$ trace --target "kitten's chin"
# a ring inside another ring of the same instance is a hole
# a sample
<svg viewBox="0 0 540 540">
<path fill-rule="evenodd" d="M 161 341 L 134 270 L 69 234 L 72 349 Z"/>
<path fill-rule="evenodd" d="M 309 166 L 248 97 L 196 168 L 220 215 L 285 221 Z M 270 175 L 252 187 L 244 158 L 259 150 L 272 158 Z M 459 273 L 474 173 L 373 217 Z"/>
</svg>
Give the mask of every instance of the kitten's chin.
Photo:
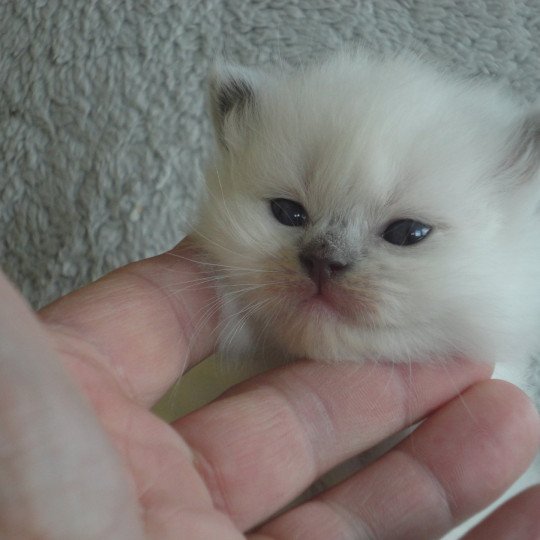
<svg viewBox="0 0 540 540">
<path fill-rule="evenodd" d="M 343 316 L 326 302 L 319 299 L 312 299 L 303 306 L 304 313 L 299 313 L 299 320 L 292 323 L 284 324 L 277 329 L 281 346 L 293 357 L 298 358 L 302 357 L 324 362 L 349 361 L 363 361 L 367 360 L 362 353 L 362 349 L 356 339 L 361 334 L 358 330 L 351 332 L 352 328 L 343 320 Z M 307 319 L 301 316 L 307 314 Z"/>
<path fill-rule="evenodd" d="M 431 362 L 437 359 L 453 357 L 456 351 L 443 349 L 435 346 L 434 338 L 429 331 L 422 332 L 418 335 L 414 333 L 414 328 L 402 329 L 387 326 L 365 312 L 360 316 L 357 310 L 353 316 L 344 315 L 334 304 L 329 304 L 325 299 L 311 298 L 298 305 L 298 309 L 292 308 L 287 317 L 273 319 L 275 323 L 272 329 L 272 336 L 276 346 L 285 352 L 289 358 L 307 358 L 328 363 L 350 361 L 359 363 L 377 361 L 397 363 L 414 361 L 419 362 Z"/>
<path fill-rule="evenodd" d="M 340 287 L 330 283 L 324 284 L 319 288 L 312 283 L 303 288 L 300 292 L 300 296 L 295 299 L 292 303 L 297 304 L 296 308 L 306 320 L 313 319 L 323 324 L 327 318 L 329 323 L 335 321 L 339 321 L 348 324 L 358 324 L 359 318 L 364 319 L 369 315 L 372 310 L 372 306 L 353 297 L 350 292 Z"/>
<path fill-rule="evenodd" d="M 364 333 L 357 318 L 358 313 L 344 308 L 349 304 L 344 303 L 340 305 L 335 299 L 330 299 L 324 295 L 315 294 L 296 302 L 290 302 L 288 316 L 274 319 L 274 323 L 271 332 L 278 347 L 294 358 L 302 357 L 325 362 L 331 362 L 347 360 L 360 361 L 367 360 L 362 353 L 361 337 Z"/>
<path fill-rule="evenodd" d="M 311 318 L 305 325 L 285 324 L 275 329 L 277 333 L 279 346 L 292 358 L 308 358 L 312 360 L 330 363 L 346 361 L 360 363 L 377 361 L 390 362 L 409 362 L 411 358 L 421 362 L 426 358 L 425 351 L 421 351 L 419 347 L 411 347 L 412 344 L 403 342 L 390 331 L 383 331 L 346 323 L 326 312 L 327 308 L 323 308 L 323 316 L 316 318 Z"/>
</svg>

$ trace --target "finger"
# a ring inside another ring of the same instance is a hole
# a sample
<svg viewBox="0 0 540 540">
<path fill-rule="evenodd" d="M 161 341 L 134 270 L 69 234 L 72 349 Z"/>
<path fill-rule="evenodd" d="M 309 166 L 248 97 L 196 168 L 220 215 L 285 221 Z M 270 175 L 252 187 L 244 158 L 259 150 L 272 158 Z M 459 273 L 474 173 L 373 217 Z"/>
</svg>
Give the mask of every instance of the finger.
<svg viewBox="0 0 540 540">
<path fill-rule="evenodd" d="M 186 239 L 171 252 L 128 265 L 83 288 L 60 299 L 43 309 L 40 314 L 58 340 L 58 344 L 65 356 L 91 358 L 91 362 L 99 364 L 106 374 L 113 377 L 124 392 L 137 401 L 152 405 L 182 373 L 187 367 L 208 356 L 214 347 L 218 306 L 213 286 L 214 282 L 208 274 L 208 268 L 196 262 L 201 258 Z M 85 374 L 75 373 L 80 377 Z"/>
<path fill-rule="evenodd" d="M 87 404 L 83 402 L 55 356 L 39 323 L 21 298 L 0 273 L 0 538 L 90 538 L 107 537 L 135 539 L 142 538 L 142 526 L 136 511 L 137 502 L 124 475 L 121 463 Z M 122 513 L 115 513 L 114 508 L 122 508 Z"/>
<path fill-rule="evenodd" d="M 330 538 L 409 538 L 420 539 L 437 538 L 467 517 L 480 510 L 498 497 L 527 467 L 538 449 L 540 430 L 538 414 L 528 399 L 516 387 L 500 381 L 489 381 L 476 385 L 428 418 L 414 433 L 378 461 L 337 487 L 266 524 L 259 531 L 262 537 L 319 540 Z"/>
<path fill-rule="evenodd" d="M 466 535 L 462 540 L 483 540 L 487 538 L 491 540 L 523 540 L 540 538 L 540 484 L 526 490 L 508 501 Z"/>
<path fill-rule="evenodd" d="M 427 414 L 475 381 L 489 376 L 489 367 L 455 361 L 445 366 L 408 366 L 339 364 L 330 366 L 304 361 L 260 376 L 213 403 L 174 423 L 175 427 L 193 449 L 197 464 L 211 491 L 216 505 L 229 514 L 243 531 L 268 517 L 302 491 L 324 472 L 338 463 L 368 448 Z"/>
</svg>

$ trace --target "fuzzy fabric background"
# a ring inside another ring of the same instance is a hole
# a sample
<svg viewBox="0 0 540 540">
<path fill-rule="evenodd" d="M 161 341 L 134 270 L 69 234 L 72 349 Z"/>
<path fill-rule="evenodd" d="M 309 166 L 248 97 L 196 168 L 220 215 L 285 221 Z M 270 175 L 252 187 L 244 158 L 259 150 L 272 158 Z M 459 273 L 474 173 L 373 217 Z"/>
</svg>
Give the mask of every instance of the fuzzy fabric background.
<svg viewBox="0 0 540 540">
<path fill-rule="evenodd" d="M 483 73 L 509 84 L 526 99 L 533 100 L 540 91 L 540 0 L 522 0 L 278 0 L 3 0 L 0 4 L 0 255 L 1 266 L 36 308 L 128 261 L 155 254 L 173 246 L 187 229 L 207 155 L 213 145 L 206 107 L 206 75 L 217 54 L 247 65 L 263 65 L 270 62 L 302 62 L 351 42 L 362 41 L 379 50 L 415 47 L 468 74 Z"/>
</svg>

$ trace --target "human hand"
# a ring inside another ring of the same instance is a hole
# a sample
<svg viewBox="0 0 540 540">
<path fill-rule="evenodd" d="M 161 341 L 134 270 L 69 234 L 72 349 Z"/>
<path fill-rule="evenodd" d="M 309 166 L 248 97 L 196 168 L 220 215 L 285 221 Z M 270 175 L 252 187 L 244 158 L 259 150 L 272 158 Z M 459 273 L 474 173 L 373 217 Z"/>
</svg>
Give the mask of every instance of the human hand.
<svg viewBox="0 0 540 540">
<path fill-rule="evenodd" d="M 325 365 L 304 361 L 263 374 L 229 391 L 223 398 L 169 425 L 148 410 L 180 375 L 212 352 L 217 316 L 204 318 L 215 299 L 211 288 L 183 286 L 207 279 L 189 246 L 184 243 L 171 253 L 129 265 L 43 309 L 39 321 L 3 277 L 0 282 L 0 538 L 109 539 L 254 539 L 402 538 L 433 538 L 494 500 L 525 468 L 538 448 L 540 428 L 537 412 L 523 394 L 510 384 L 487 380 L 489 367 L 458 361 L 447 366 Z M 275 518 L 270 518 L 326 470 L 424 417 L 428 420 L 395 449 L 338 487 Z M 501 534 L 517 520 L 534 523 L 540 500 L 538 487 L 522 495 L 484 524 Z"/>
</svg>

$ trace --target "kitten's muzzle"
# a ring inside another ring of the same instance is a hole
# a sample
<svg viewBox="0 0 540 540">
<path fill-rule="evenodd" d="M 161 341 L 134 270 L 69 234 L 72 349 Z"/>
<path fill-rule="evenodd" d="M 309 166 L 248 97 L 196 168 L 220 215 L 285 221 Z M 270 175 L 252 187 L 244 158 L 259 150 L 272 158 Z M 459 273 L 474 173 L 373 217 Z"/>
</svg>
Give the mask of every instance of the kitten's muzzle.
<svg viewBox="0 0 540 540">
<path fill-rule="evenodd" d="M 352 266 L 345 261 L 330 257 L 324 257 L 314 254 L 301 253 L 299 256 L 300 264 L 304 270 L 316 285 L 320 288 L 323 282 L 344 272 Z"/>
<path fill-rule="evenodd" d="M 317 286 L 320 293 L 324 283 L 332 279 L 339 277 L 352 267 L 353 260 L 353 254 L 347 245 L 346 240 L 342 231 L 330 229 L 309 239 L 300 247 L 298 255 L 301 267 Z"/>
</svg>

